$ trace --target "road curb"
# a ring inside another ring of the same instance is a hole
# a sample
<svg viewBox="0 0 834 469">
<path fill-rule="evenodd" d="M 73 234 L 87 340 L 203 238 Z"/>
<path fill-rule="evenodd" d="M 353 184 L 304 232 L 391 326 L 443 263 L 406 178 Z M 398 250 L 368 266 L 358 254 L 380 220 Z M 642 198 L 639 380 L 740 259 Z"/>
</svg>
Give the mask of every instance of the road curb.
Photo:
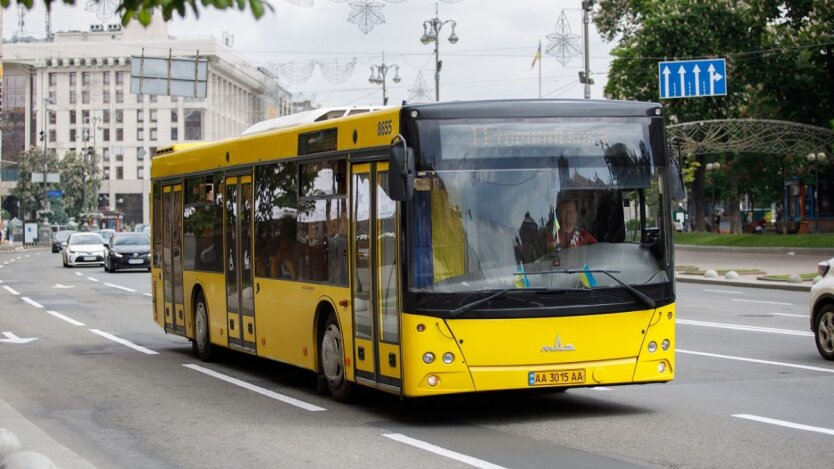
<svg viewBox="0 0 834 469">
<path fill-rule="evenodd" d="M 779 283 L 760 283 L 744 282 L 720 279 L 710 279 L 694 277 L 687 277 L 677 276 L 675 281 L 682 283 L 709 284 L 713 285 L 768 289 L 774 289 L 794 291 L 803 291 L 808 292 L 812 289 L 810 285 Z"/>
<path fill-rule="evenodd" d="M 675 244 L 675 250 L 698 252 L 698 251 L 725 252 L 757 254 L 761 254 L 765 253 L 775 255 L 784 255 L 789 256 L 793 255 L 814 256 L 828 258 L 834 257 L 834 248 L 773 247 L 744 247 L 688 245 Z"/>
</svg>

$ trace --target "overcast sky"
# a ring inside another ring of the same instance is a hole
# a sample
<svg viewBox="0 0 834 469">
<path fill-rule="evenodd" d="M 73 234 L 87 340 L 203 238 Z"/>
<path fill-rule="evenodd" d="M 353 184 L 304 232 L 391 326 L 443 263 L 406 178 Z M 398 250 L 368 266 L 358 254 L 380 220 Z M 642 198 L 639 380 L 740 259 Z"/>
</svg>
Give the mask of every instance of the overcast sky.
<svg viewBox="0 0 834 469">
<path fill-rule="evenodd" d="M 575 45 L 582 49 L 582 13 L 580 0 L 461 0 L 451 3 L 422 0 L 353 0 L 344 2 L 328 0 L 272 0 L 274 11 L 255 21 L 250 12 L 202 10 L 200 18 L 175 19 L 169 25 L 169 34 L 179 37 L 213 36 L 220 40 L 225 31 L 233 36 L 233 49 L 254 64 L 260 65 L 327 63 L 356 61 L 353 73 L 343 83 L 330 83 L 322 77 L 322 67 L 316 64 L 311 77 L 303 83 L 287 83 L 288 91 L 310 98 L 319 105 L 378 105 L 382 103 L 382 86 L 369 83 L 372 65 L 381 65 L 384 51 L 386 65 L 399 65 L 400 84 L 393 83 L 394 71 L 389 72 L 387 83 L 389 104 L 397 104 L 414 94 L 420 72 L 429 96 L 434 98 L 434 45 L 420 43 L 424 21 L 434 17 L 437 3 L 441 20 L 455 19 L 458 43 L 448 43 L 451 25 L 443 26 L 440 35 L 440 58 L 442 62 L 440 100 L 535 98 L 539 97 L 539 67 L 531 67 L 539 40 L 543 43 L 541 91 L 544 98 L 584 98 L 584 88 L 578 81 L 578 71 L 583 70 L 583 58 L 577 54 L 564 65 L 545 52 L 551 43 L 547 36 L 554 33 L 561 13 L 565 13 L 571 33 L 576 35 Z M 591 92 L 592 98 L 602 98 L 612 44 L 602 42 L 591 22 L 590 47 L 590 67 L 595 83 Z M 86 0 L 79 0 L 76 7 L 55 6 L 52 17 L 53 31 L 88 30 L 90 24 L 99 22 L 94 14 L 85 11 Z M 376 11 L 384 17 L 384 23 L 376 24 L 366 34 L 348 20 L 356 5 L 366 2 L 383 6 Z M 44 37 L 44 11 L 39 5 L 25 15 L 25 31 L 28 36 Z M 9 38 L 18 30 L 17 9 L 9 8 L 4 11 L 4 37 Z M 306 8 L 295 3 L 313 3 Z"/>
</svg>

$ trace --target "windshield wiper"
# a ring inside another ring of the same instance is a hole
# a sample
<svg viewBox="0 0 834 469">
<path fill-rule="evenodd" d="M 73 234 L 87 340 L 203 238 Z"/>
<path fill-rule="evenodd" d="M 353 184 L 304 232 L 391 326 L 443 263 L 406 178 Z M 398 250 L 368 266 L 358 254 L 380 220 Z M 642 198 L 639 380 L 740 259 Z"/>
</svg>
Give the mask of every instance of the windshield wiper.
<svg viewBox="0 0 834 469">
<path fill-rule="evenodd" d="M 540 271 L 528 272 L 524 273 L 527 275 L 548 274 L 557 273 L 569 274 L 594 273 L 600 273 L 605 274 L 627 290 L 649 307 L 653 309 L 656 307 L 655 301 L 635 288 L 623 282 L 611 273 L 621 273 L 618 271 L 610 271 L 602 269 L 565 269 L 563 270 Z"/>
<path fill-rule="evenodd" d="M 469 311 L 478 306 L 484 303 L 514 291 L 538 291 L 544 289 L 538 288 L 507 288 L 495 292 L 483 298 L 461 306 L 448 312 L 450 317 L 454 317 L 462 313 Z"/>
</svg>

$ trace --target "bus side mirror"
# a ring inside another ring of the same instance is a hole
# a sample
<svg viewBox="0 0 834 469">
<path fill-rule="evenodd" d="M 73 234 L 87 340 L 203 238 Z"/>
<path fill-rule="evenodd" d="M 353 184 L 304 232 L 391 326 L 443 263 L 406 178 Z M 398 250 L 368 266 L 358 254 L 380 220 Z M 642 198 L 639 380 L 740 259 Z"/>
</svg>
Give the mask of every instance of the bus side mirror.
<svg viewBox="0 0 834 469">
<path fill-rule="evenodd" d="M 390 156 L 388 176 L 388 196 L 395 201 L 407 201 L 411 199 L 413 195 L 415 172 L 415 159 L 414 150 L 406 145 L 404 140 L 393 145 L 390 150 Z"/>
<path fill-rule="evenodd" d="M 673 157 L 669 159 L 670 163 L 669 170 L 670 168 L 670 195 L 672 200 L 677 201 L 683 201 L 686 197 L 686 191 L 683 178 L 683 173 L 681 169 L 679 161 Z"/>
</svg>

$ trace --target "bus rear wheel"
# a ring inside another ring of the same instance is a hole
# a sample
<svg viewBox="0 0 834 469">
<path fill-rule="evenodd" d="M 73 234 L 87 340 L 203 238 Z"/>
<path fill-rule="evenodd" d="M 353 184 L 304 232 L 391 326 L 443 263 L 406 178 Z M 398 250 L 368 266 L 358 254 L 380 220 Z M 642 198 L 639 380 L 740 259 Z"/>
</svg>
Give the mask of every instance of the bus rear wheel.
<svg viewBox="0 0 834 469">
<path fill-rule="evenodd" d="M 192 350 L 197 357 L 206 362 L 211 361 L 214 357 L 214 353 L 210 338 L 210 329 L 208 319 L 208 312 L 206 302 L 203 294 L 199 292 L 195 302 L 195 336 L 192 342 Z"/>
<path fill-rule="evenodd" d="M 343 338 L 337 321 L 335 315 L 331 312 L 325 325 L 321 340 L 319 353 L 321 364 L 321 370 L 327 382 L 327 385 L 331 395 L 336 401 L 345 402 L 349 400 L 351 389 L 351 384 L 346 378 L 344 363 L 344 357 Z"/>
</svg>

